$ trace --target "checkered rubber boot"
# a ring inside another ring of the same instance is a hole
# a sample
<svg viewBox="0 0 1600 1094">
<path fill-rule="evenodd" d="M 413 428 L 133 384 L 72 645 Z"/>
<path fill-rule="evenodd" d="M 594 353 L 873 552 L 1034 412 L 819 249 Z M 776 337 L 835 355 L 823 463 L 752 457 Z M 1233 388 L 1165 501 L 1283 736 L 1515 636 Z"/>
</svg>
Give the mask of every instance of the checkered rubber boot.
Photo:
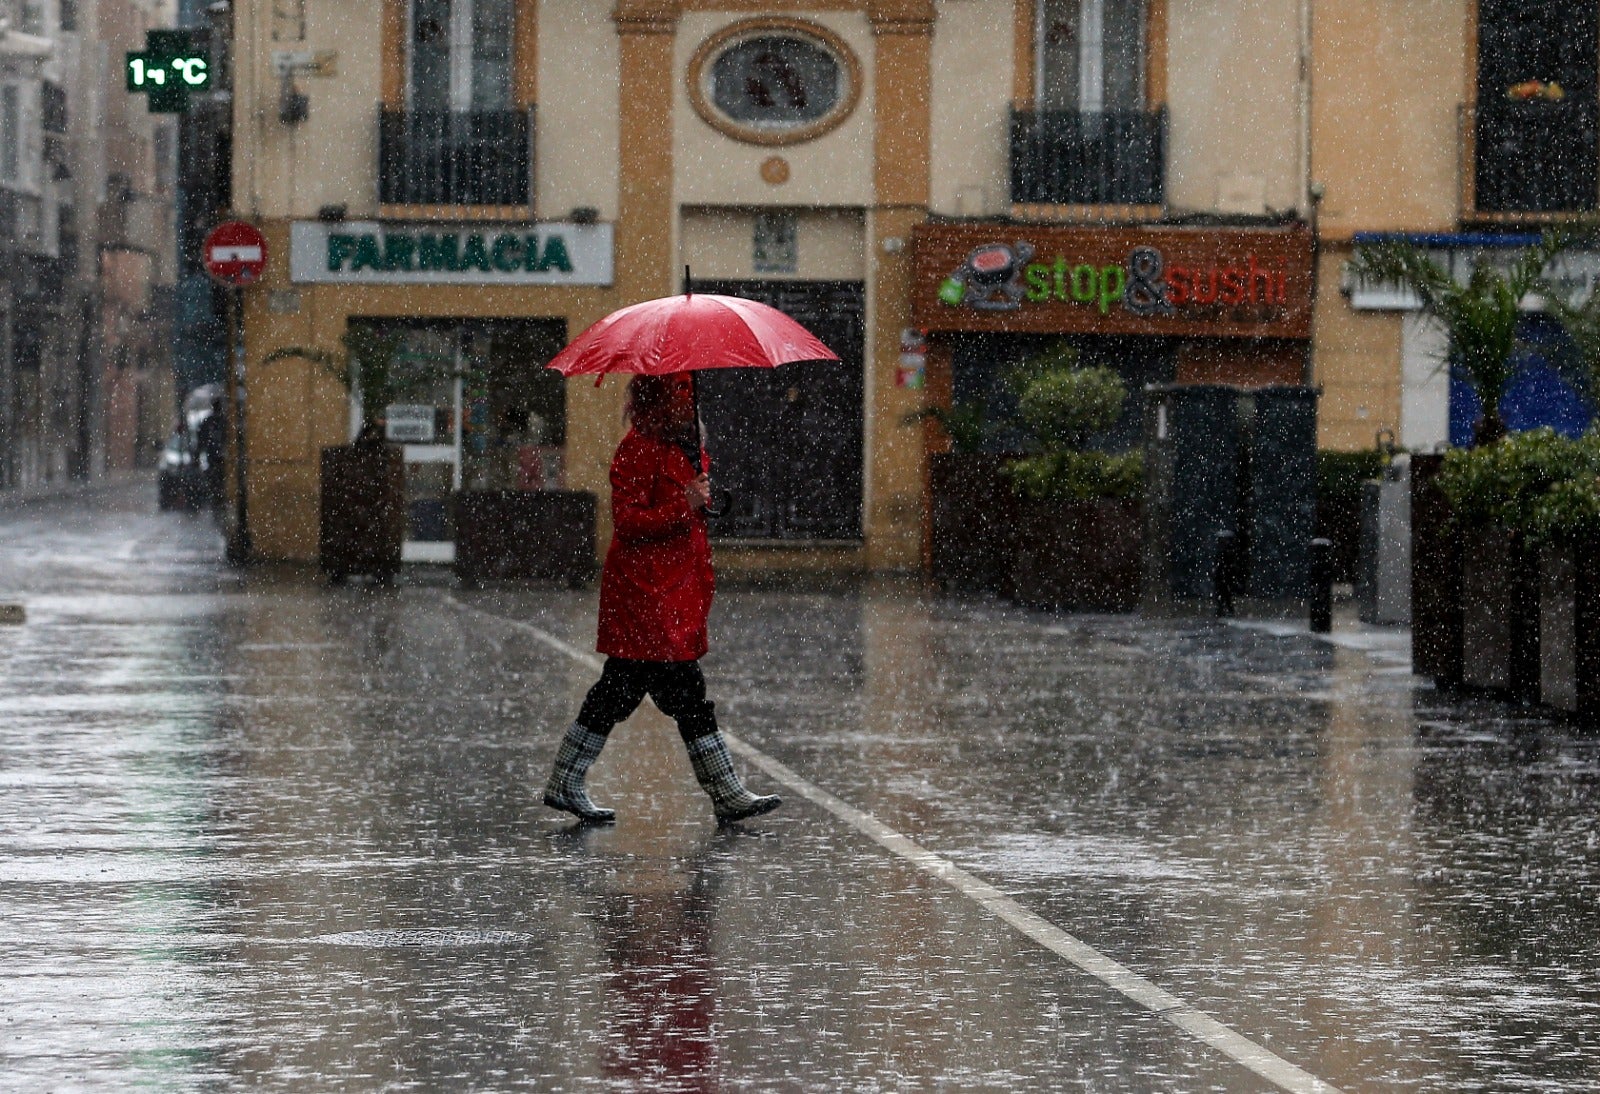
<svg viewBox="0 0 1600 1094">
<path fill-rule="evenodd" d="M 543 798 L 545 806 L 571 813 L 588 822 L 610 822 L 615 820 L 615 810 L 596 806 L 589 798 L 584 787 L 585 774 L 606 744 L 606 736 L 594 733 L 575 722 L 569 726 L 561 743 Z"/>
<path fill-rule="evenodd" d="M 688 746 L 689 755 L 698 781 L 712 799 L 718 822 L 732 822 L 764 814 L 776 809 L 782 802 L 777 795 L 754 795 L 743 786 L 733 768 L 731 756 L 725 738 L 718 730 L 691 740 Z"/>
</svg>

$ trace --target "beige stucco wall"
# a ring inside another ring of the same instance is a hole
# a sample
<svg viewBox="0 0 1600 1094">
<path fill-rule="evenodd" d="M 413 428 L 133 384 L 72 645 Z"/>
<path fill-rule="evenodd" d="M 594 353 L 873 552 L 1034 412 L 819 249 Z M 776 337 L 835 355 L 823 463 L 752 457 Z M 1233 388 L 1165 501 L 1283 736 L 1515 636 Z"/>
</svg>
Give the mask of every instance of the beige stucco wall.
<svg viewBox="0 0 1600 1094">
<path fill-rule="evenodd" d="M 1014 55 L 1013 7 L 1002 0 L 939 0 L 933 38 L 931 124 L 931 210 L 944 215 L 979 215 L 1003 211 L 1009 202 L 1009 144 L 1008 123 Z"/>
<path fill-rule="evenodd" d="M 1436 384 L 1408 392 L 1403 385 L 1403 327 L 1400 313 L 1355 312 L 1337 289 L 1340 272 L 1351 251 L 1339 243 L 1359 231 L 1452 231 L 1459 225 L 1459 113 L 1469 79 L 1469 0 L 1412 0 L 1402 6 L 1380 0 L 1345 0 L 1315 6 L 1312 176 L 1326 188 L 1318 220 L 1324 245 L 1314 342 L 1316 381 L 1324 387 L 1319 416 L 1319 444 L 1331 448 L 1367 448 L 1381 428 L 1402 436 L 1402 405 L 1446 397 Z M 1444 408 L 1428 403 L 1435 418 Z"/>
<path fill-rule="evenodd" d="M 1249 213 L 1297 209 L 1302 203 L 1300 168 L 1302 116 L 1299 94 L 1300 5 L 1290 0 L 1171 0 L 1168 43 L 1169 162 L 1167 200 L 1173 209 Z"/>
<path fill-rule="evenodd" d="M 1318 269 L 1322 288 L 1314 315 L 1314 383 L 1323 388 L 1318 417 L 1318 443 L 1321 448 L 1344 449 L 1372 448 L 1378 430 L 1391 430 L 1399 437 L 1401 412 L 1401 314 L 1385 312 L 1357 312 L 1337 290 L 1340 269 L 1349 256 L 1349 248 L 1330 248 L 1322 253 Z"/>
<path fill-rule="evenodd" d="M 347 204 L 352 215 L 373 215 L 377 208 L 376 175 L 380 55 L 377 32 L 381 11 L 379 0 L 309 0 L 304 38 L 296 37 L 283 20 L 273 20 L 272 4 L 259 1 L 235 4 L 236 48 L 234 206 L 252 216 L 312 216 L 322 204 Z M 295 127 L 278 120 L 280 81 L 273 69 L 272 53 L 279 50 L 301 52 L 336 51 L 332 75 L 300 75 L 295 83 L 310 99 L 309 119 Z"/>
<path fill-rule="evenodd" d="M 1403 5 L 1384 0 L 1342 0 L 1337 4 L 1316 4 L 1314 29 L 1313 176 L 1327 188 L 1320 214 L 1324 235 L 1347 238 L 1355 230 L 1445 230 L 1455 227 L 1458 213 L 1458 118 L 1468 79 L 1468 0 L 1409 0 Z"/>
<path fill-rule="evenodd" d="M 783 9 L 783 16 L 818 24 L 841 37 L 861 64 L 862 95 L 854 111 L 834 130 L 814 140 L 795 145 L 769 146 L 746 143 L 729 137 L 704 121 L 691 105 L 685 73 L 697 48 L 710 36 L 725 27 L 751 17 L 750 12 L 692 12 L 681 16 L 675 45 L 672 123 L 674 127 L 675 200 L 682 205 L 763 205 L 866 206 L 873 201 L 874 93 L 874 40 L 863 12 L 808 12 Z M 760 165 L 773 156 L 781 156 L 790 166 L 789 180 L 779 186 L 762 180 Z"/>
<path fill-rule="evenodd" d="M 798 270 L 792 274 L 757 273 L 753 267 L 754 209 L 684 209 L 681 219 L 680 249 L 684 262 L 690 265 L 696 278 L 739 279 L 864 280 L 866 273 L 864 257 L 864 220 L 859 210 L 794 210 L 796 218 Z"/>
<path fill-rule="evenodd" d="M 547 0 L 539 6 L 538 77 L 539 98 L 536 117 L 535 187 L 537 213 L 545 219 L 562 219 L 575 206 L 597 207 L 603 220 L 615 220 L 618 206 L 618 158 L 620 119 L 618 95 L 620 54 L 616 29 L 611 17 L 615 0 Z"/>
</svg>

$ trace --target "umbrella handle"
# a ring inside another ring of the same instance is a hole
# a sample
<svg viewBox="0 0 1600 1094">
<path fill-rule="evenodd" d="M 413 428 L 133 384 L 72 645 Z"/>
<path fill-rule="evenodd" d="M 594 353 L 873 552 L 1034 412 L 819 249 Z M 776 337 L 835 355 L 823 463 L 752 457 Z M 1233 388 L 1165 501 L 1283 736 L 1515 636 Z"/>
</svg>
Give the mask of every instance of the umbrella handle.
<svg viewBox="0 0 1600 1094">
<path fill-rule="evenodd" d="M 709 518 L 721 517 L 729 511 L 732 503 L 732 492 L 724 488 L 719 488 L 712 491 L 714 503 L 703 508 L 703 512 Z"/>
<path fill-rule="evenodd" d="M 694 460 L 697 472 L 701 474 L 706 474 L 704 454 L 700 436 L 701 423 L 698 393 L 697 370 L 689 370 L 692 406 L 694 442 Z"/>
</svg>

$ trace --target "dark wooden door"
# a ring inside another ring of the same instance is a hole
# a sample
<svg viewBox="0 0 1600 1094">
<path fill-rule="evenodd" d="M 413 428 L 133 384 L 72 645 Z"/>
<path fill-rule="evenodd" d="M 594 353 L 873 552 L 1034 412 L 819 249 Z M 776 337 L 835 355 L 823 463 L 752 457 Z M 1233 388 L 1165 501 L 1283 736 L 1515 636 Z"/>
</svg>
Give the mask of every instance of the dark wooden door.
<svg viewBox="0 0 1600 1094">
<path fill-rule="evenodd" d="M 1597 96 L 1597 70 L 1600 66 L 1600 11 L 1592 0 L 1479 0 L 1475 183 L 1478 210 L 1497 212 L 1544 212 L 1594 210 L 1600 181 L 1600 100 Z"/>
<path fill-rule="evenodd" d="M 710 369 L 699 373 L 701 412 L 706 425 L 714 485 L 732 491 L 730 512 L 712 522 L 712 535 L 724 538 L 852 540 L 861 538 L 864 390 L 864 286 L 859 282 L 695 281 L 695 291 L 751 298 L 782 310 L 817 335 L 841 361 L 785 365 L 775 369 Z"/>
</svg>

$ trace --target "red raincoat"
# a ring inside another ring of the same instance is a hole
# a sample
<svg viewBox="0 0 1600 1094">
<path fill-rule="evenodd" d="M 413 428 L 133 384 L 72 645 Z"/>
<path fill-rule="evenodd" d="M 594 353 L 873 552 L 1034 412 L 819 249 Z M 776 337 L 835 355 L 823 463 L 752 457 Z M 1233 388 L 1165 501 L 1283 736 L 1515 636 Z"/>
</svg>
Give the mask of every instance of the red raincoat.
<svg viewBox="0 0 1600 1094">
<path fill-rule="evenodd" d="M 690 507 L 683 488 L 698 475 L 688 456 L 679 447 L 630 430 L 618 447 L 610 471 L 614 533 L 601 574 L 597 652 L 630 660 L 669 662 L 697 660 L 708 651 L 707 620 L 715 587 L 704 512 Z"/>
</svg>

